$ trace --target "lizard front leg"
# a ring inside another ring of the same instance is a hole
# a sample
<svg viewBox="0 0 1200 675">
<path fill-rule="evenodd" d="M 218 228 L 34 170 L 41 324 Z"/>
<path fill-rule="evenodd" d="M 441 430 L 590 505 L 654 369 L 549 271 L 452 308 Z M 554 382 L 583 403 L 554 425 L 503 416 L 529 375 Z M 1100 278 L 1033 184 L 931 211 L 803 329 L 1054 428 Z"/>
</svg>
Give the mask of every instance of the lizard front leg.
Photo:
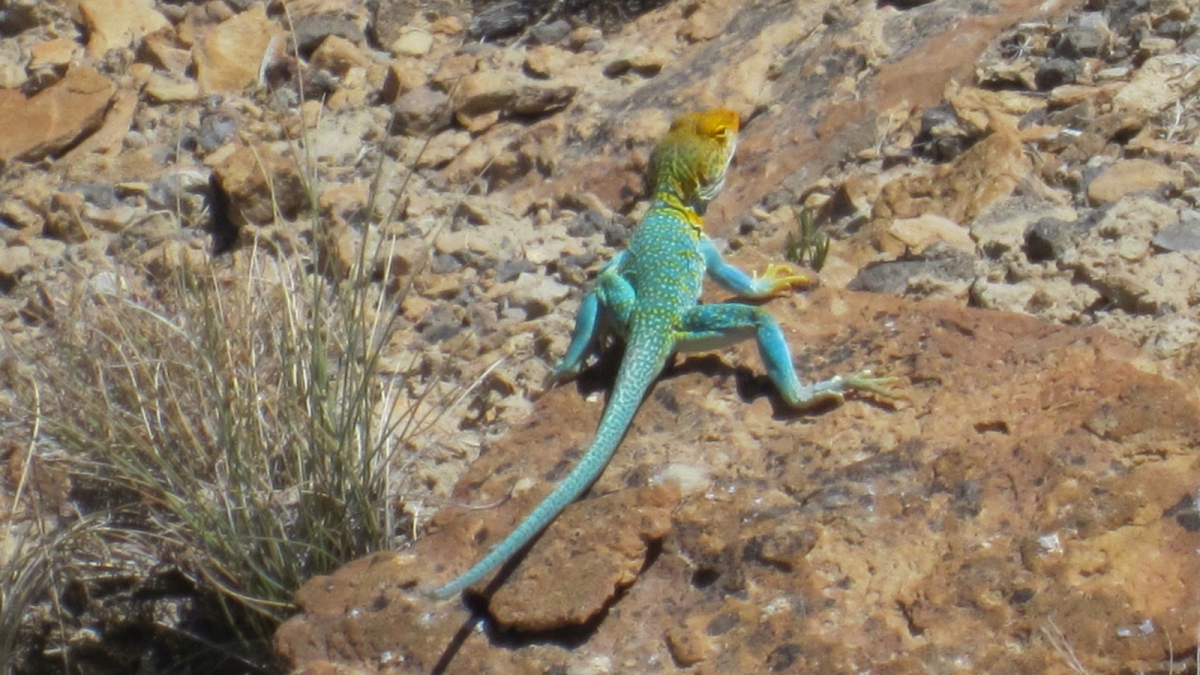
<svg viewBox="0 0 1200 675">
<path fill-rule="evenodd" d="M 702 237 L 697 248 L 705 260 L 707 275 L 723 288 L 741 298 L 754 299 L 762 299 L 785 294 L 795 288 L 804 288 L 813 285 L 813 279 L 802 271 L 787 263 L 769 264 L 762 276 L 752 276 L 724 260 L 713 241 L 707 237 Z"/>
<path fill-rule="evenodd" d="M 772 316 L 762 308 L 734 303 L 693 306 L 683 317 L 682 329 L 676 339 L 677 351 L 696 351 L 720 348 L 754 337 L 768 374 L 788 403 L 794 407 L 805 408 L 820 402 L 831 400 L 840 402 L 849 390 L 865 390 L 887 398 L 898 398 L 902 396 L 888 387 L 897 380 L 890 377 L 873 377 L 868 370 L 849 377 L 838 376 L 807 385 L 801 383 L 793 365 L 788 345 L 781 329 Z"/>
</svg>

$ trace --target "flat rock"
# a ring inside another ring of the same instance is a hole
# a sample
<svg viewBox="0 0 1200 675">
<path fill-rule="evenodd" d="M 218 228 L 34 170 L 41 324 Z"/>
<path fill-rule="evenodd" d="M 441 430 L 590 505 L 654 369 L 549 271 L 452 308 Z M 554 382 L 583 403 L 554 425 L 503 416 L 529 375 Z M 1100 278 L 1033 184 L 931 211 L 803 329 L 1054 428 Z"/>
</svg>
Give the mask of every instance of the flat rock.
<svg viewBox="0 0 1200 675">
<path fill-rule="evenodd" d="M 581 398 L 576 386 L 558 387 L 542 399 L 534 416 L 481 456 L 456 489 L 455 500 L 499 507 L 439 513 L 435 532 L 401 554 L 377 554 L 307 583 L 298 596 L 303 611 L 280 628 L 275 644 L 295 671 L 315 673 L 331 661 L 369 673 L 425 673 L 441 663 L 447 672 L 535 673 L 583 671 L 598 662 L 655 664 L 638 672 L 755 672 L 922 672 L 953 664 L 982 664 L 999 675 L 1047 672 L 1067 643 L 1088 673 L 1117 673 L 1165 662 L 1169 642 L 1190 651 L 1200 611 L 1194 580 L 1200 577 L 1200 529 L 1194 516 L 1195 476 L 1200 469 L 1200 405 L 1184 387 L 1134 367 L 1137 350 L 1100 330 L 1062 327 L 1017 314 L 967 309 L 942 301 L 913 301 L 826 289 L 769 304 L 786 331 L 805 380 L 869 369 L 904 378 L 911 401 L 895 409 L 860 399 L 804 415 L 787 409 L 764 376 L 752 343 L 717 356 L 694 356 L 682 360 L 650 393 L 615 458 L 584 500 L 540 538 L 511 574 L 490 581 L 491 602 L 480 623 L 457 601 L 433 603 L 413 592 L 453 578 L 510 529 L 572 464 L 590 439 L 603 404 Z M 672 512 L 670 530 L 631 586 L 613 595 L 615 571 L 594 580 L 592 551 L 610 551 L 614 528 L 628 528 L 619 559 L 636 560 L 641 549 L 632 539 L 658 527 L 600 519 L 647 485 L 665 481 L 685 485 L 678 507 L 670 496 L 650 501 Z M 539 630 L 592 616 L 583 633 Z M 578 585 L 537 616 L 538 598 Z"/>
<path fill-rule="evenodd" d="M 1141 159 L 1128 159 L 1115 161 L 1092 180 L 1087 189 L 1088 197 L 1092 204 L 1097 205 L 1112 203 L 1129 194 L 1168 187 L 1177 190 L 1183 187 L 1184 181 L 1183 172 L 1157 162 Z"/>
<path fill-rule="evenodd" d="M 389 45 L 388 49 L 390 53 L 396 56 L 425 57 L 433 47 L 433 37 L 430 32 L 416 28 L 402 30 L 398 38 Z"/>
<path fill-rule="evenodd" d="M 997 124 L 992 133 L 951 162 L 937 167 L 931 172 L 898 178 L 884 186 L 875 209 L 876 218 L 914 218 L 931 213 L 944 216 L 956 222 L 968 225 L 992 203 L 1010 196 L 1020 179 L 1031 171 L 1030 161 L 1025 157 L 1022 143 L 1015 128 Z"/>
<path fill-rule="evenodd" d="M 451 107 L 449 95 L 426 86 L 419 86 L 398 97 L 392 107 L 393 117 L 391 132 L 413 136 L 428 134 L 436 134 L 450 127 L 453 121 L 453 111 Z"/>
<path fill-rule="evenodd" d="M 79 58 L 83 52 L 80 46 L 73 40 L 58 38 L 36 44 L 30 48 L 30 59 L 28 67 L 31 71 L 48 66 L 64 66 L 70 64 L 72 60 Z"/>
<path fill-rule="evenodd" d="M 547 546 L 536 547 L 514 571 L 509 581 L 500 587 L 490 599 L 489 609 L 498 623 L 508 629 L 531 632 L 583 625 L 594 619 L 616 596 L 617 592 L 633 583 L 644 565 L 650 545 L 663 539 L 671 529 L 671 513 L 680 500 L 679 485 L 671 483 L 626 490 L 576 504 L 567 509 L 547 532 Z M 565 561 L 574 561 L 570 575 L 561 574 Z"/>
<path fill-rule="evenodd" d="M 1200 220 L 1186 220 L 1178 224 L 1171 225 L 1162 229 L 1153 237 L 1152 242 L 1155 246 L 1167 251 L 1194 252 L 1200 251 Z"/>
<path fill-rule="evenodd" d="M 964 251 L 974 252 L 975 244 L 967 230 L 951 219 L 932 214 L 925 214 L 914 218 L 896 219 L 889 224 L 879 245 L 880 250 L 901 255 L 919 255 L 935 244 L 942 243 Z"/>
<path fill-rule="evenodd" d="M 1150 57 L 1136 72 L 1132 80 L 1116 94 L 1114 101 L 1116 105 L 1132 110 L 1146 117 L 1161 111 L 1181 98 L 1188 96 L 1200 87 L 1200 68 L 1196 67 L 1195 56 L 1191 54 L 1171 54 Z"/>
<path fill-rule="evenodd" d="M 153 2 L 144 0 L 85 0 L 79 4 L 79 10 L 88 31 L 87 55 L 98 59 L 110 50 L 132 47 L 149 34 L 170 28 L 171 24 L 162 14 L 155 10 Z"/>
<path fill-rule="evenodd" d="M 196 80 L 177 78 L 157 72 L 151 75 L 144 88 L 146 95 L 153 100 L 160 102 L 185 102 L 194 101 L 200 98 L 200 89 Z"/>
<path fill-rule="evenodd" d="M 530 49 L 527 53 L 523 65 L 525 72 L 531 76 L 545 80 L 563 69 L 570 59 L 570 53 L 558 47 L 550 45 L 540 45 Z"/>
<path fill-rule="evenodd" d="M 70 145 L 99 126 L 116 91 L 115 84 L 89 66 L 78 66 L 69 70 L 61 81 L 28 98 L 16 90 L 0 89 L 0 119 L 4 120 L 5 133 L 0 134 L 0 163 L 16 159 L 31 161 L 53 154 Z"/>
<path fill-rule="evenodd" d="M 894 294 L 911 294 L 921 296 L 936 295 L 946 297 L 962 297 L 974 279 L 974 257 L 960 249 L 948 248 L 938 251 L 939 255 L 887 261 L 869 265 L 860 270 L 847 287 L 856 290 Z"/>
<path fill-rule="evenodd" d="M 266 51 L 274 45 L 277 49 L 282 48 L 283 34 L 278 25 L 267 17 L 264 5 L 256 4 L 249 9 L 224 21 L 205 34 L 194 50 L 194 57 L 197 70 L 197 79 L 203 93 L 236 92 L 256 82 Z"/>
<path fill-rule="evenodd" d="M 0 248 L 0 286 L 6 286 L 11 288 L 18 276 L 26 272 L 34 266 L 35 261 L 30 246 L 12 246 Z"/>
<path fill-rule="evenodd" d="M 370 58 L 357 46 L 351 41 L 336 35 L 330 35 L 324 39 L 312 55 L 311 62 L 315 67 L 326 69 L 338 75 L 344 75 L 353 67 L 365 67 L 370 64 Z"/>
</svg>

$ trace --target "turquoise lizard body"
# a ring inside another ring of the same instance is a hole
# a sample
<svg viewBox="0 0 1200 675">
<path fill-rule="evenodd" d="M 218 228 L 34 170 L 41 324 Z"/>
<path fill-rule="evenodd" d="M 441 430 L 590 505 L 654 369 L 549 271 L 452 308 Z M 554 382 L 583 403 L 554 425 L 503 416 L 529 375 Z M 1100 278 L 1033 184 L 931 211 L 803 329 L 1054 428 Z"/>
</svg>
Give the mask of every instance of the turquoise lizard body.
<svg viewBox="0 0 1200 675">
<path fill-rule="evenodd" d="M 611 331 L 623 338 L 626 348 L 609 400 L 592 443 L 577 465 L 512 532 L 465 574 L 432 592 L 441 599 L 463 591 L 517 553 L 593 483 L 612 457 L 647 392 L 674 353 L 721 348 L 754 337 L 768 373 L 790 405 L 803 408 L 819 401 L 841 398 L 850 389 L 865 389 L 890 398 L 896 395 L 886 387 L 892 378 L 876 378 L 867 373 L 802 385 L 794 369 L 788 345 L 778 323 L 761 307 L 740 303 L 698 304 L 704 274 L 740 298 L 763 299 L 809 284 L 811 280 L 788 265 L 770 265 L 762 278 L 755 278 L 723 260 L 714 242 L 704 234 L 701 214 L 723 184 L 736 143 L 738 116 L 727 109 L 680 115 L 653 154 L 650 173 L 655 199 L 633 234 L 629 246 L 601 269 L 593 290 L 582 301 L 569 349 L 554 371 L 555 380 L 576 375 L 601 338 Z"/>
</svg>

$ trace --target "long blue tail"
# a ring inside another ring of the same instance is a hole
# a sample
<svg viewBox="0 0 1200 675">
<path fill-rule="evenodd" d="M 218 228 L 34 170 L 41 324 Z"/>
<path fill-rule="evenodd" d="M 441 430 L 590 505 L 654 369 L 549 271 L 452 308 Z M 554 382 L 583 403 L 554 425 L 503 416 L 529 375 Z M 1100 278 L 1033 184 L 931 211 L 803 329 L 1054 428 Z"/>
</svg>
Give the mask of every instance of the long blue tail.
<svg viewBox="0 0 1200 675">
<path fill-rule="evenodd" d="M 461 592 L 507 561 L 555 519 L 565 507 L 578 498 L 597 479 L 613 456 L 652 382 L 657 378 L 671 352 L 670 335 L 662 330 L 635 330 L 627 342 L 627 349 L 618 373 L 611 398 L 604 413 L 592 443 L 577 465 L 512 532 L 466 573 L 432 592 L 435 598 L 447 598 Z"/>
</svg>

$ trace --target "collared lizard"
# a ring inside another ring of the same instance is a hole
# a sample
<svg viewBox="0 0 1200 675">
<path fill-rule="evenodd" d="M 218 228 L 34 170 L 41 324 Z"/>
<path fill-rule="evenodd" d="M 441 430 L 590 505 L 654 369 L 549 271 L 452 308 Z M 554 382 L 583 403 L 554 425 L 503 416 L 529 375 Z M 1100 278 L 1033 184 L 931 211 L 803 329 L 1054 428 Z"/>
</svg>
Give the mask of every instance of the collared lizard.
<svg viewBox="0 0 1200 675">
<path fill-rule="evenodd" d="M 678 116 L 652 155 L 650 169 L 653 203 L 637 227 L 627 248 L 601 268 L 594 289 L 583 298 L 569 349 L 553 371 L 553 380 L 575 376 L 602 337 L 612 331 L 624 339 L 626 348 L 612 392 L 593 441 L 577 465 L 508 536 L 462 576 L 433 591 L 433 596 L 444 599 L 466 589 L 517 553 L 593 483 L 606 466 L 626 432 L 647 391 L 674 353 L 715 349 L 754 337 L 769 375 L 789 405 L 802 408 L 829 399 L 840 401 L 849 389 L 867 390 L 888 398 L 898 395 L 886 387 L 894 379 L 873 377 L 867 372 L 803 385 L 796 374 L 785 337 L 776 321 L 762 307 L 734 302 L 703 305 L 698 303 L 704 274 L 741 299 L 764 299 L 810 284 L 810 279 L 788 264 L 769 264 L 762 277 L 753 277 L 723 260 L 714 242 L 704 234 L 702 213 L 722 187 L 736 146 L 739 118 L 733 111 L 718 109 Z"/>
</svg>

